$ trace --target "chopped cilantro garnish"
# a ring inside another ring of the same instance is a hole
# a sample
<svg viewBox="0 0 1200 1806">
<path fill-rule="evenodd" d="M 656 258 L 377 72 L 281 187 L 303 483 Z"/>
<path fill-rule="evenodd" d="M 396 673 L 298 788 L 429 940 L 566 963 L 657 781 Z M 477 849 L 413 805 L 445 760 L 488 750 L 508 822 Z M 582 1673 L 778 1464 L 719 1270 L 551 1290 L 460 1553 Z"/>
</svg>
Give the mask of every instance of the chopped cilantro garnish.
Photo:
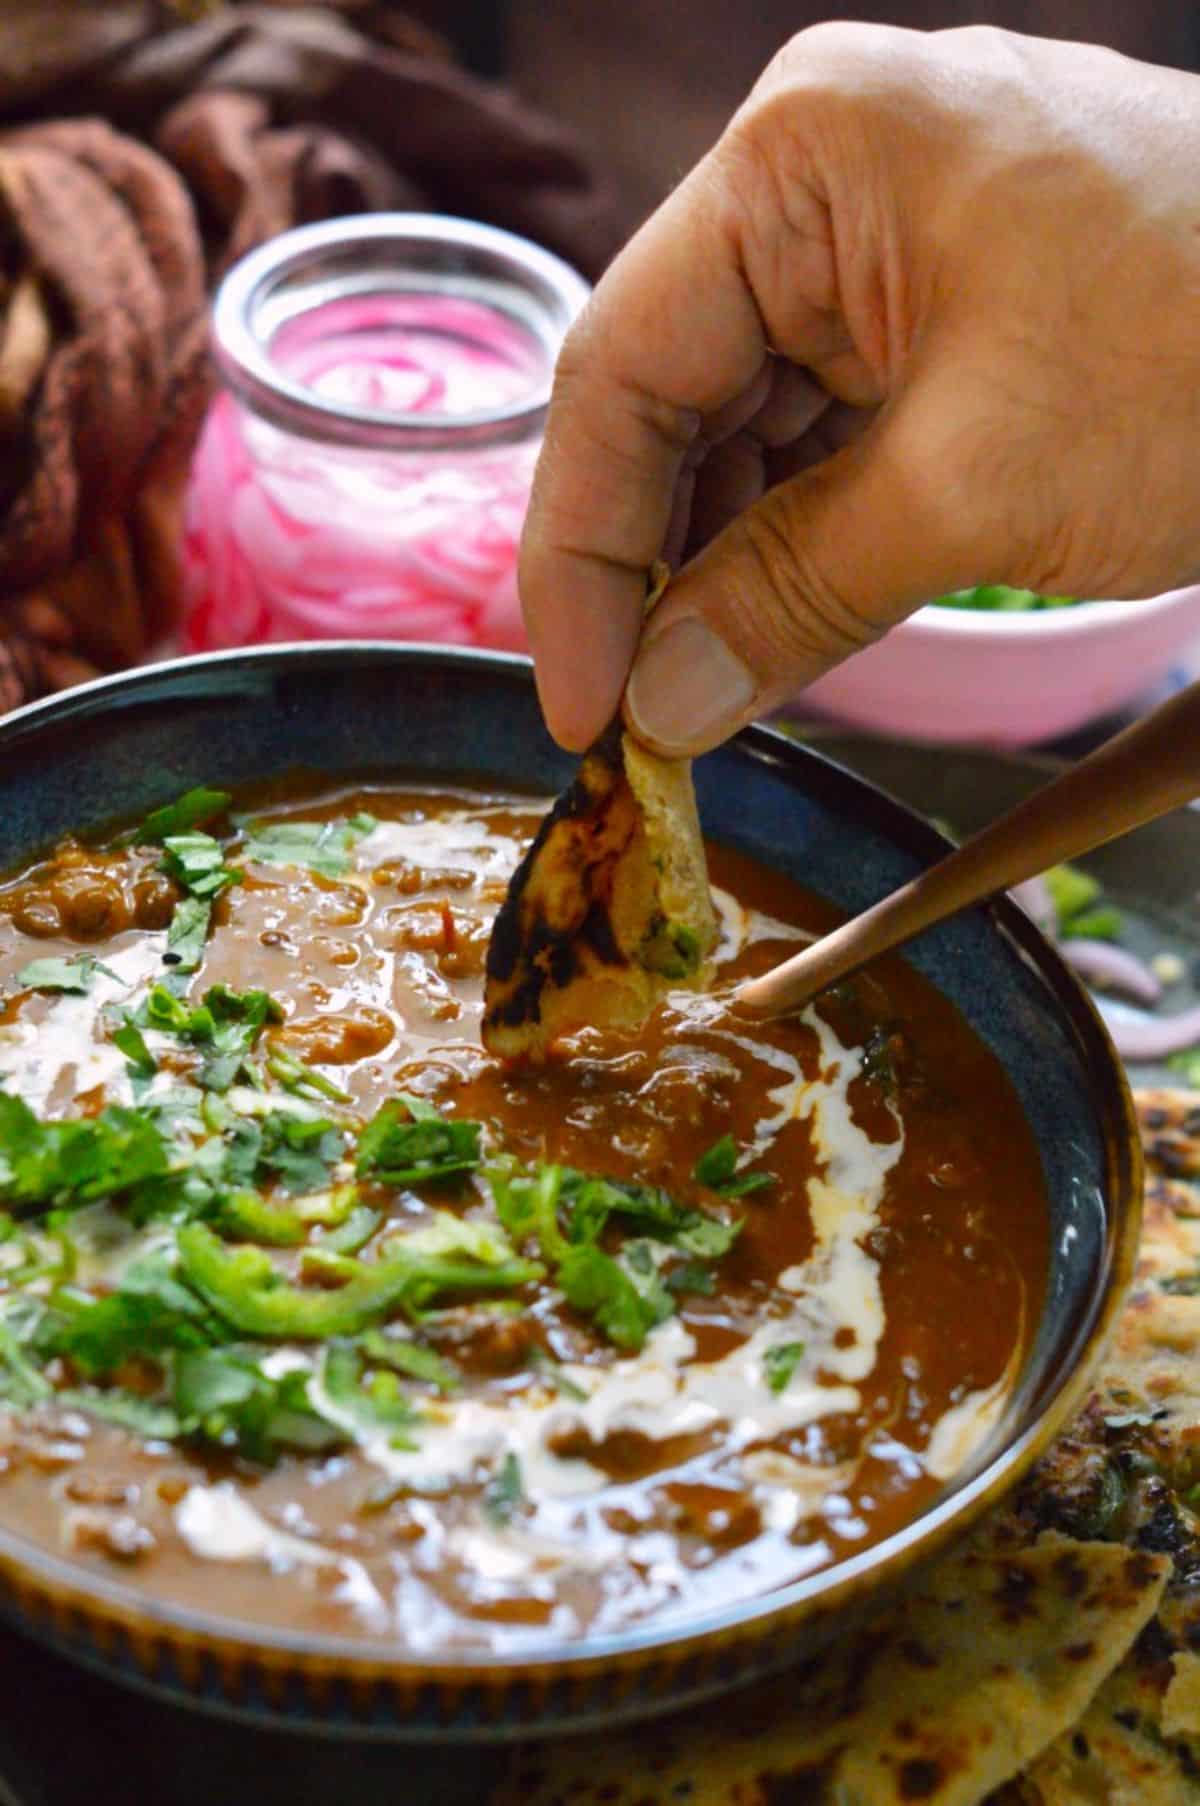
<svg viewBox="0 0 1200 1806">
<path fill-rule="evenodd" d="M 72 1276 L 77 1262 L 77 1251 L 74 1241 L 59 1219 L 64 1216 L 69 1222 L 70 1213 L 53 1211 L 46 1216 L 41 1231 L 20 1232 L 9 1213 L 0 1213 L 0 1237 L 6 1249 L 22 1257 L 15 1263 L 6 1263 L 1 1277 L 6 1288 L 21 1288 L 34 1280 L 49 1278 L 64 1282 Z"/>
<path fill-rule="evenodd" d="M 91 955 L 82 955 L 76 958 L 47 957 L 35 960 L 26 965 L 17 976 L 17 982 L 20 986 L 31 989 L 82 994 L 87 992 L 97 971 L 111 977 L 117 977 L 108 967 Z"/>
<path fill-rule="evenodd" d="M 373 816 L 361 813 L 345 820 L 320 822 L 289 819 L 272 823 L 243 823 L 244 843 L 239 856 L 260 864 L 306 867 L 330 878 L 340 877 L 349 869 L 351 849 L 376 826 Z"/>
<path fill-rule="evenodd" d="M 732 1135 L 726 1134 L 698 1158 L 692 1174 L 696 1181 L 728 1198 L 741 1197 L 775 1183 L 775 1175 L 765 1172 L 739 1173 L 737 1169 L 738 1155 L 737 1145 Z"/>
<path fill-rule="evenodd" d="M 282 1112 L 272 1112 L 261 1119 L 259 1147 L 257 1151 L 256 1170 L 276 1175 L 288 1192 L 298 1196 L 318 1190 L 327 1183 L 331 1169 L 344 1157 L 344 1133 L 338 1125 L 322 1118 L 301 1118 Z"/>
<path fill-rule="evenodd" d="M 509 1450 L 483 1490 L 482 1507 L 485 1516 L 494 1527 L 502 1528 L 510 1524 L 524 1497 L 522 1474 L 518 1456 Z"/>
<path fill-rule="evenodd" d="M 197 1422 L 246 1401 L 252 1394 L 261 1375 L 244 1360 L 228 1350 L 198 1348 L 184 1353 L 176 1362 L 174 1372 L 176 1395 L 183 1413 Z"/>
<path fill-rule="evenodd" d="M 111 1037 L 113 1043 L 124 1055 L 133 1074 L 139 1077 L 150 1077 L 157 1071 L 157 1064 L 146 1043 L 141 1031 L 133 1021 L 128 1019 L 114 1030 Z"/>
<path fill-rule="evenodd" d="M 40 1308 L 19 1318 L 10 1310 L 0 1322 L 0 1399 L 21 1408 L 31 1407 L 53 1397 L 53 1387 L 30 1358 L 27 1348 L 41 1315 Z"/>
<path fill-rule="evenodd" d="M 0 1201 L 22 1210 L 58 1205 L 73 1206 L 112 1196 L 168 1170 L 163 1139 L 153 1122 L 143 1112 L 113 1105 L 94 1118 L 41 1122 L 21 1099 L 0 1091 Z"/>
<path fill-rule="evenodd" d="M 199 967 L 211 920 L 211 903 L 199 897 L 185 896 L 176 905 L 168 930 L 164 961 L 184 973 L 194 971 Z"/>
<path fill-rule="evenodd" d="M 501 1224 L 472 1205 L 464 1216 L 438 1210 L 414 1228 L 368 1203 L 370 1185 L 423 1186 L 475 1173 L 482 1161 L 483 1124 L 447 1115 L 424 1098 L 400 1093 L 363 1128 L 328 1106 L 352 1106 L 351 1094 L 263 1034 L 283 1013 L 267 992 L 212 985 L 194 1002 L 185 975 L 199 969 L 218 897 L 242 878 L 229 857 L 341 877 L 375 820 L 236 822 L 237 840 L 208 831 L 230 808 L 229 793 L 199 787 L 151 814 L 129 842 L 161 848 L 161 866 L 181 892 L 166 937 L 165 962 L 176 969 L 108 1032 L 129 1065 L 141 1107 L 46 1123 L 0 1090 L 0 1203 L 51 1214 L 31 1230 L 0 1214 L 7 1265 L 0 1274 L 0 1399 L 19 1406 L 53 1399 L 152 1438 L 200 1439 L 265 1463 L 284 1449 L 329 1450 L 363 1435 L 403 1445 L 425 1410 L 440 1412 L 425 1390 L 459 1391 L 463 1376 L 422 1338 L 444 1307 L 499 1295 L 495 1310 L 523 1311 L 524 1289 L 551 1271 L 568 1303 L 622 1350 L 638 1350 L 684 1294 L 713 1292 L 713 1269 L 743 1228 L 731 1213 L 682 1204 L 662 1190 L 541 1163 L 527 1169 L 502 1158 L 488 1174 Z M 729 1199 L 771 1183 L 770 1175 L 738 1173 L 738 1149 L 728 1135 L 696 1165 L 695 1180 Z M 91 956 L 33 961 L 20 976 L 27 986 L 84 994 L 101 966 Z M 693 971 L 702 951 L 690 929 L 662 920 L 642 954 L 666 975 Z M 524 1498 L 520 1462 L 509 1452 L 484 1490 L 483 1510 L 492 1523 L 509 1524 Z M 75 1235 L 78 1251 L 119 1247 L 123 1258 L 99 1291 L 54 1212 L 104 1200 Z M 156 1098 L 162 1083 L 158 1035 L 197 1050 L 191 1083 Z M 529 1358 L 570 1399 L 588 1395 L 538 1349 Z M 154 1252 L 126 1264 L 123 1235 L 151 1221 Z M 768 1351 L 768 1383 L 777 1390 L 776 1366 L 797 1344 Z M 334 1184 L 348 1158 L 355 1164 L 356 1183 Z M 291 1345 L 267 1361 L 268 1344 Z"/>
<path fill-rule="evenodd" d="M 726 1134 L 701 1155 L 694 1166 L 693 1175 L 697 1182 L 717 1190 L 735 1176 L 737 1162 L 737 1145 L 732 1135 Z"/>
<path fill-rule="evenodd" d="M 239 993 L 219 984 L 206 990 L 202 1007 L 210 1013 L 213 1025 L 201 1070 L 200 1081 L 203 1088 L 219 1092 L 226 1090 L 236 1080 L 266 1021 L 281 1021 L 283 1013 L 279 1005 L 264 991 L 255 989 Z"/>
<path fill-rule="evenodd" d="M 744 1218 L 728 1220 L 698 1212 L 689 1213 L 689 1220 L 679 1226 L 670 1238 L 674 1246 L 700 1259 L 718 1260 L 728 1252 L 744 1226 Z"/>
<path fill-rule="evenodd" d="M 179 1279 L 168 1256 L 154 1253 L 130 1265 L 118 1289 L 98 1297 L 63 1287 L 54 1292 L 37 1335 L 38 1352 L 45 1356 L 65 1356 L 88 1378 L 101 1378 L 112 1373 L 134 1356 L 161 1355 L 165 1350 L 203 1346 L 220 1335 L 200 1298 Z"/>
<path fill-rule="evenodd" d="M 334 1339 L 322 1351 L 319 1370 L 322 1389 L 339 1414 L 348 1416 L 357 1427 L 369 1431 L 390 1431 L 392 1446 L 412 1446 L 404 1433 L 420 1423 L 420 1417 L 403 1393 L 396 1372 L 389 1367 L 378 1368 L 367 1377 L 371 1362 L 360 1343 Z"/>
<path fill-rule="evenodd" d="M 224 853 L 221 843 L 206 833 L 196 831 L 190 833 L 165 837 L 163 844 L 166 856 L 162 868 L 192 896 L 211 899 L 237 881 L 238 874 L 224 864 Z"/>
<path fill-rule="evenodd" d="M 161 867 L 187 893 L 176 906 L 168 931 L 164 960 L 184 973 L 198 968 L 211 923 L 213 901 L 229 886 L 240 881 L 240 872 L 224 865 L 224 853 L 220 842 L 204 832 L 194 831 L 165 834 L 162 838 L 165 856 Z"/>
<path fill-rule="evenodd" d="M 568 1173 L 563 1187 L 570 1204 L 569 1239 L 573 1242 L 596 1241 L 610 1214 L 633 1222 L 641 1233 L 656 1240 L 667 1241 L 684 1252 L 701 1258 L 718 1259 L 728 1251 L 743 1227 L 742 1218 L 729 1220 L 681 1205 L 661 1189 Z"/>
<path fill-rule="evenodd" d="M 199 1012 L 191 1010 L 176 991 L 167 985 L 159 983 L 150 988 L 137 1013 L 142 1023 L 159 1031 L 183 1037 L 195 1038 L 191 1033 L 193 1023 L 199 1018 Z M 207 1032 L 211 1033 L 211 1017 L 209 1015 Z"/>
<path fill-rule="evenodd" d="M 217 1101 L 190 1084 L 181 1081 L 169 1090 L 159 1092 L 152 1098 L 144 1100 L 139 1107 L 159 1128 L 164 1136 L 175 1139 L 201 1134 L 209 1125 L 204 1114 L 206 1106 Z"/>
<path fill-rule="evenodd" d="M 172 1374 L 174 1406 L 184 1433 L 227 1446 L 234 1446 L 259 1462 L 271 1462 L 282 1447 L 317 1452 L 343 1445 L 349 1439 L 345 1429 L 322 1414 L 313 1401 L 307 1372 L 296 1369 L 275 1377 L 267 1375 L 249 1350 L 214 1348 L 181 1353 L 174 1358 Z"/>
<path fill-rule="evenodd" d="M 669 1292 L 677 1296 L 690 1294 L 708 1296 L 715 1292 L 715 1278 L 711 1267 L 698 1260 L 689 1260 L 667 1271 L 664 1282 Z"/>
<path fill-rule="evenodd" d="M 320 1414 L 309 1397 L 309 1379 L 303 1370 L 267 1377 L 250 1347 L 210 1345 L 203 1336 L 223 1333 L 185 1287 L 157 1294 L 164 1315 L 130 1318 L 130 1296 L 152 1301 L 155 1292 L 132 1293 L 126 1288 L 80 1312 L 66 1330 L 44 1339 L 43 1353 L 63 1353 L 91 1379 L 111 1373 L 130 1356 L 152 1356 L 164 1375 L 160 1390 L 150 1397 L 118 1387 L 72 1387 L 56 1393 L 34 1370 L 39 1394 L 152 1438 L 200 1438 L 223 1447 L 235 1447 L 255 1461 L 273 1461 L 281 1448 L 312 1450 L 341 1447 L 348 1440 L 345 1431 Z M 103 1328 L 95 1314 L 101 1306 L 108 1306 Z M 51 1325 L 61 1312 L 51 1308 Z M 124 1305 L 119 1313 L 111 1308 L 115 1301 Z M 0 1335 L 0 1365 L 5 1358 Z M 183 1317 L 176 1305 L 186 1301 Z"/>
<path fill-rule="evenodd" d="M 589 1394 L 573 1381 L 560 1365 L 540 1348 L 536 1346 L 530 1350 L 529 1361 L 534 1370 L 544 1376 L 561 1396 L 578 1403 L 586 1402 Z"/>
<path fill-rule="evenodd" d="M 61 1389 L 55 1396 L 55 1403 L 60 1406 L 82 1410 L 105 1421 L 110 1421 L 150 1440 L 172 1440 L 180 1434 L 183 1427 L 177 1413 L 170 1405 L 123 1388 L 116 1387 L 105 1389 L 89 1387 Z"/>
<path fill-rule="evenodd" d="M 711 1282 L 695 1278 L 700 1262 L 718 1260 L 729 1250 L 744 1224 L 680 1205 L 662 1190 L 588 1176 L 569 1168 L 546 1164 L 523 1173 L 510 1158 L 501 1158 L 486 1173 L 500 1219 L 518 1244 L 535 1237 L 546 1260 L 557 1265 L 557 1279 L 567 1298 L 619 1346 L 639 1348 L 647 1330 L 673 1310 L 673 1292 L 711 1290 Z M 663 1242 L 693 1257 L 692 1280 L 674 1284 L 661 1278 L 649 1244 Z M 636 1227 L 643 1239 L 626 1244 L 621 1260 L 599 1248 L 598 1241 L 611 1218 Z"/>
<path fill-rule="evenodd" d="M 436 1107 L 426 1099 L 408 1092 L 399 1092 L 398 1099 L 406 1108 L 413 1121 L 436 1122 L 441 1120 L 440 1114 Z"/>
<path fill-rule="evenodd" d="M 237 1079 L 266 1022 L 282 1020 L 282 1009 L 265 991 L 254 989 L 239 993 L 224 985 L 210 986 L 199 1006 L 191 1008 L 164 985 L 154 985 L 133 1019 L 135 1027 L 154 1029 L 203 1048 L 203 1060 L 199 1076 L 202 1088 L 222 1093 Z"/>
<path fill-rule="evenodd" d="M 674 1313 L 674 1301 L 664 1284 L 655 1255 L 653 1241 L 638 1239 L 626 1243 L 622 1251 L 620 1264 L 631 1279 L 652 1327 Z"/>
<path fill-rule="evenodd" d="M 180 835 L 200 827 L 224 812 L 232 799 L 229 793 L 220 790 L 197 787 L 188 791 L 173 803 L 152 812 L 146 819 L 136 834 L 137 843 L 145 845 L 164 842 L 167 838 Z"/>
<path fill-rule="evenodd" d="M 592 1317 L 603 1332 L 619 1347 L 635 1352 L 643 1346 L 647 1332 L 662 1320 L 661 1301 L 655 1296 L 644 1295 L 634 1277 L 614 1258 L 593 1245 L 581 1244 L 570 1248 L 557 1270 L 557 1280 L 568 1302 L 583 1314 Z"/>
<path fill-rule="evenodd" d="M 805 1345 L 801 1340 L 772 1345 L 765 1350 L 763 1356 L 763 1367 L 768 1386 L 773 1393 L 780 1393 L 785 1391 L 805 1350 Z"/>
<path fill-rule="evenodd" d="M 435 1181 L 474 1170 L 480 1163 L 480 1123 L 442 1118 L 423 1101 L 406 1097 L 383 1104 L 359 1139 L 356 1167 L 359 1176 L 397 1187 Z"/>
<path fill-rule="evenodd" d="M 895 1025 L 886 1024 L 874 1026 L 867 1038 L 862 1049 L 861 1076 L 887 1096 L 894 1096 L 897 1088 L 896 1056 L 899 1045 Z"/>
<path fill-rule="evenodd" d="M 542 1165 L 533 1175 L 519 1172 L 511 1161 L 503 1160 L 488 1170 L 488 1177 L 499 1218 L 518 1244 L 535 1235 L 544 1258 L 552 1261 L 560 1259 L 569 1246 L 561 1232 L 558 1221 L 558 1207 L 566 1169 L 556 1165 Z"/>
</svg>

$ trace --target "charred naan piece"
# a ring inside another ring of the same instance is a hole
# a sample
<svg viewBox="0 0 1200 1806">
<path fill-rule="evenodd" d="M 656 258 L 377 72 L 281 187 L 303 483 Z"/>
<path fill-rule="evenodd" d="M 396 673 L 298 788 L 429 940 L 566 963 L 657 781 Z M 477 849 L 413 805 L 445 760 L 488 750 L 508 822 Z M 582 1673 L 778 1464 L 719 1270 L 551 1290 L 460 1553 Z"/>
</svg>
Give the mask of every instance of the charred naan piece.
<svg viewBox="0 0 1200 1806">
<path fill-rule="evenodd" d="M 1198 1475 L 1200 1396 L 1200 1093 L 1180 1090 L 1147 1090 L 1134 1094 L 1146 1157 L 1146 1190 L 1138 1270 L 1091 1402 L 1036 1469 L 1021 1506 L 1037 1521 L 1071 1533 L 1086 1530 L 1172 1556 L 1173 1572 L 1156 1616 L 1097 1693 L 1086 1715 L 1052 1744 L 1004 1798 L 1005 1806 L 1157 1806 L 1200 1797 L 1200 1507 Z"/>
<path fill-rule="evenodd" d="M 541 1059 L 556 1040 L 586 1025 L 636 1028 L 670 989 L 705 987 L 718 935 L 689 761 L 659 759 L 624 733 L 617 722 L 585 756 L 574 781 L 555 804 L 515 874 L 494 926 L 487 959 L 482 1039 L 489 1051 L 506 1058 Z"/>
<path fill-rule="evenodd" d="M 1154 1614 L 1171 1565 L 1165 1556 L 1048 1536 L 1029 1549 L 990 1545 L 986 1536 L 947 1557 L 902 1600 L 780 1678 L 735 1696 L 721 1712 L 699 1710 L 637 1728 L 531 1748 L 517 1754 L 490 1806 L 784 1806 L 978 1806 L 1084 1714 L 1098 1688 Z"/>
<path fill-rule="evenodd" d="M 584 757 L 575 779 L 555 804 L 514 876 L 494 926 L 487 957 L 482 1040 L 489 1052 L 508 1059 L 542 1060 L 556 1041 L 585 1026 L 637 1028 L 669 990 L 705 988 L 718 935 L 689 761 L 660 759 L 623 732 L 618 719 Z M 648 616 L 664 593 L 671 573 L 665 562 L 654 562 L 643 615 Z"/>
</svg>

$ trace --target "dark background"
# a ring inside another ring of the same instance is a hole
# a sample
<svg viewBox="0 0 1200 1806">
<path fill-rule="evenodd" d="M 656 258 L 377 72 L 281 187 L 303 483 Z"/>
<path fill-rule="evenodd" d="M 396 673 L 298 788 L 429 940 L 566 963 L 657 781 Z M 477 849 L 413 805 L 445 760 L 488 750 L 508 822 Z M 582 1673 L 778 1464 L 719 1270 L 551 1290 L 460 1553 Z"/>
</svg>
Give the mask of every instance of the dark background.
<svg viewBox="0 0 1200 1806">
<path fill-rule="evenodd" d="M 571 126 L 619 185 L 625 223 L 632 229 L 710 145 L 776 49 L 801 27 L 835 16 L 932 29 L 985 22 L 1046 36 L 1093 41 L 1150 61 L 1200 70 L 1200 9 L 1195 0 L 893 0 L 881 5 L 859 0 L 835 8 L 811 0 L 410 0 L 410 7 L 455 42 L 462 56 L 480 73 L 510 80 L 524 97 Z"/>
</svg>

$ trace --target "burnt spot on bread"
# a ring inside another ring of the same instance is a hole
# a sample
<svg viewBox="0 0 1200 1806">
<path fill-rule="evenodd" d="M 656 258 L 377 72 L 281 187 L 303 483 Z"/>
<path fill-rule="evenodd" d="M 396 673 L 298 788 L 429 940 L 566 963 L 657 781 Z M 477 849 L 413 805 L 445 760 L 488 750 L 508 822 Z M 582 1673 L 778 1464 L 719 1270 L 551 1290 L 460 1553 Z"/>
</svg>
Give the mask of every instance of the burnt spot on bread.
<svg viewBox="0 0 1200 1806">
<path fill-rule="evenodd" d="M 1180 1555 L 1186 1553 L 1193 1540 L 1190 1530 L 1183 1519 L 1172 1495 L 1165 1490 L 1155 1503 L 1149 1518 L 1136 1533 L 1135 1540 L 1136 1547 L 1147 1552 Z"/>
<path fill-rule="evenodd" d="M 625 783 L 618 735 L 612 729 L 586 756 L 574 781 L 555 802 L 518 867 L 495 920 L 485 966 L 489 997 L 483 1030 L 520 1027 L 539 1023 L 546 989 L 563 990 L 585 970 L 579 954 L 585 948 L 600 964 L 620 969 L 629 963 L 615 938 L 609 912 L 614 870 L 635 829 L 633 818 L 614 835 L 612 803 Z M 552 880 L 560 869 L 565 887 L 577 883 L 584 913 L 567 912 L 561 922 L 551 921 L 547 906 L 557 901 L 560 893 Z"/>
<path fill-rule="evenodd" d="M 482 1039 L 490 1052 L 509 1058 L 539 1060 L 565 1035 L 586 1024 L 636 1026 L 673 983 L 700 984 L 717 937 L 690 777 L 641 751 L 632 753 L 617 723 L 585 756 L 575 779 L 551 809 L 515 873 L 495 922 L 486 960 Z"/>
<path fill-rule="evenodd" d="M 945 1778 L 941 1764 L 931 1759 L 915 1758 L 902 1763 L 897 1776 L 897 1791 L 900 1798 L 906 1800 L 928 1800 L 938 1791 Z"/>
<path fill-rule="evenodd" d="M 612 763 L 600 744 L 585 758 L 574 780 L 553 804 L 512 877 L 504 902 L 495 919 L 486 967 L 487 979 L 503 983 L 511 980 L 524 953 L 535 954 L 563 944 L 563 937 L 546 923 L 534 901 L 535 920 L 527 925 L 525 919 L 530 879 L 546 846 L 567 823 L 577 823 L 598 812 L 612 793 L 621 777 L 620 765 Z"/>
<path fill-rule="evenodd" d="M 1069 1598 L 1078 1598 L 1087 1590 L 1088 1578 L 1086 1569 L 1074 1554 L 1064 1554 L 1054 1565 L 1054 1570 L 1065 1596 Z"/>
<path fill-rule="evenodd" d="M 821 1762 L 801 1765 L 788 1772 L 763 1772 L 756 1777 L 763 1806 L 820 1806 L 834 1797 L 833 1788 L 840 1751 Z"/>
<path fill-rule="evenodd" d="M 1015 1564 L 1005 1567 L 994 1595 L 1001 1618 L 1008 1623 L 1018 1623 L 1025 1619 L 1036 1615 L 1036 1604 L 1035 1599 L 1036 1583 L 1033 1575 L 1024 1568 Z"/>
</svg>

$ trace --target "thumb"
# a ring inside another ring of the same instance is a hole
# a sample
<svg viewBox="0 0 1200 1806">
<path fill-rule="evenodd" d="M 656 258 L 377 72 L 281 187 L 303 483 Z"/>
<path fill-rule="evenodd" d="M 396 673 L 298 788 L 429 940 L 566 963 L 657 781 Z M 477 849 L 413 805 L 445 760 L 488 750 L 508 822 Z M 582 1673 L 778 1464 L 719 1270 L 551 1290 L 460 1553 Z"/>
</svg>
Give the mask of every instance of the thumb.
<svg viewBox="0 0 1200 1806">
<path fill-rule="evenodd" d="M 900 455 L 894 415 L 886 428 L 882 417 L 860 438 L 833 457 L 768 491 L 680 572 L 646 626 L 626 689 L 623 714 L 631 733 L 659 752 L 680 756 L 701 753 L 800 690 L 935 595 L 987 579 L 978 539 L 964 543 L 952 526 L 968 512 L 953 505 L 950 481 L 922 479 L 931 462 Z"/>
</svg>

